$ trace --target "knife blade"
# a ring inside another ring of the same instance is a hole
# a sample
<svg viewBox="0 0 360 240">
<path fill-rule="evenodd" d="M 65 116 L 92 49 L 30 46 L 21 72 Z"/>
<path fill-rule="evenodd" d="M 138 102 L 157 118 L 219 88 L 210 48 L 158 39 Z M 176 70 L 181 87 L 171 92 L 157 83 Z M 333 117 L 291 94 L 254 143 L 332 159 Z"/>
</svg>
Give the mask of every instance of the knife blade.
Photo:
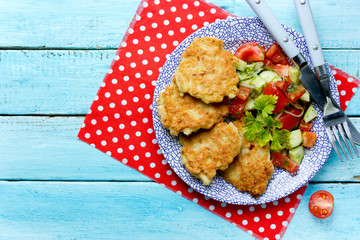
<svg viewBox="0 0 360 240">
<path fill-rule="evenodd" d="M 311 59 L 315 69 L 318 78 L 322 87 L 325 97 L 331 97 L 330 81 L 329 74 L 326 67 L 325 60 L 323 56 L 322 50 L 318 36 L 314 20 L 311 9 L 309 0 L 294 0 L 294 2 L 299 18 L 302 28 L 307 44 Z M 346 115 L 346 120 L 348 124 L 350 130 L 355 143 L 360 146 L 360 134 L 347 116 Z M 338 104 L 334 100 L 334 104 Z M 319 106 L 323 109 L 323 105 Z"/>
</svg>

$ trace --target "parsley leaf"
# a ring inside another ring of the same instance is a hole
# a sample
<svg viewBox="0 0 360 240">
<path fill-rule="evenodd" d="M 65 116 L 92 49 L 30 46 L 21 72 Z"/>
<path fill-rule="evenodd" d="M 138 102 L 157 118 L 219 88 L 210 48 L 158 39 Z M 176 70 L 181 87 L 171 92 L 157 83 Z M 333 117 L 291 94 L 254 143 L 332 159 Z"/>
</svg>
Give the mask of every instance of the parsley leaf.
<svg viewBox="0 0 360 240">
<path fill-rule="evenodd" d="M 269 116 L 265 118 L 264 119 L 264 123 L 266 127 L 271 128 L 281 128 L 282 126 L 282 124 L 280 120 L 278 119 L 274 119 L 273 117 Z"/>
<path fill-rule="evenodd" d="M 244 136 L 248 141 L 255 141 L 257 137 L 257 135 L 263 131 L 264 131 L 263 124 L 263 123 L 254 118 L 254 117 L 251 113 L 247 111 L 245 114 L 246 116 L 243 121 L 245 125 L 244 126 L 244 131 L 245 129 Z"/>
<path fill-rule="evenodd" d="M 245 113 L 246 116 L 243 121 L 245 125 L 248 125 L 254 123 L 256 120 L 252 114 L 251 112 L 247 111 Z"/>
<path fill-rule="evenodd" d="M 282 149 L 287 145 L 290 133 L 288 130 L 281 130 L 282 124 L 279 119 L 275 119 L 272 115 L 274 109 L 277 101 L 277 96 L 269 95 L 264 95 L 259 97 L 255 100 L 254 107 L 257 111 L 257 115 L 255 117 L 251 112 L 247 111 L 245 112 L 244 123 L 244 136 L 247 141 L 258 141 L 260 148 L 272 141 L 271 149 L 278 151 Z"/>
<path fill-rule="evenodd" d="M 266 145 L 266 144 L 272 140 L 272 136 L 270 130 L 271 129 L 264 129 L 262 132 L 257 135 L 257 140 L 261 148 L 262 147 Z"/>
<path fill-rule="evenodd" d="M 264 118 L 266 118 L 269 114 L 273 114 L 272 113 L 275 108 L 275 105 L 277 101 L 278 97 L 273 95 L 262 95 L 255 100 L 254 107 L 256 110 L 260 111 Z"/>
<path fill-rule="evenodd" d="M 284 129 L 285 130 L 276 130 L 272 132 L 272 137 L 273 137 L 271 145 L 271 149 L 277 151 L 279 151 L 283 149 L 283 146 L 286 146 L 288 142 L 290 134 L 290 132 L 289 131 Z"/>
</svg>

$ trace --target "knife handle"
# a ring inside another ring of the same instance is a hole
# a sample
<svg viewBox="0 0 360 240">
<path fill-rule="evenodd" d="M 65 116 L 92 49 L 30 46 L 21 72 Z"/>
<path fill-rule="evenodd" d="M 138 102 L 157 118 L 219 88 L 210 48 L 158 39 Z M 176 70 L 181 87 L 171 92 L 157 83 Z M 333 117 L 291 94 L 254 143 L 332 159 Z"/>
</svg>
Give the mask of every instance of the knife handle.
<svg viewBox="0 0 360 240">
<path fill-rule="evenodd" d="M 246 0 L 247 2 L 263 23 L 271 34 L 276 40 L 277 42 L 285 52 L 290 59 L 294 58 L 300 52 L 289 36 L 286 32 L 283 27 L 272 12 L 264 0 Z"/>
<path fill-rule="evenodd" d="M 300 22 L 303 31 L 307 44 L 311 59 L 314 67 L 320 66 L 325 64 L 325 62 L 322 51 L 318 36 L 311 9 L 309 0 L 294 0 L 295 7 L 296 7 Z"/>
</svg>

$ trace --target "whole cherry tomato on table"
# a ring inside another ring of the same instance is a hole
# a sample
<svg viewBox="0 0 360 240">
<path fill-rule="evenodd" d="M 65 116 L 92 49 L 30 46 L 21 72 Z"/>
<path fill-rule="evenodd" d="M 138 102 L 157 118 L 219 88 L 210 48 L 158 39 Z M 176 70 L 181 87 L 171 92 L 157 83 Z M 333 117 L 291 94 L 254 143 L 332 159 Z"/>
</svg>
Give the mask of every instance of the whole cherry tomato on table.
<svg viewBox="0 0 360 240">
<path fill-rule="evenodd" d="M 332 194 L 324 190 L 321 190 L 316 192 L 310 197 L 309 204 L 309 209 L 312 214 L 316 217 L 323 219 L 328 217 L 332 214 L 334 205 L 334 198 Z"/>
</svg>

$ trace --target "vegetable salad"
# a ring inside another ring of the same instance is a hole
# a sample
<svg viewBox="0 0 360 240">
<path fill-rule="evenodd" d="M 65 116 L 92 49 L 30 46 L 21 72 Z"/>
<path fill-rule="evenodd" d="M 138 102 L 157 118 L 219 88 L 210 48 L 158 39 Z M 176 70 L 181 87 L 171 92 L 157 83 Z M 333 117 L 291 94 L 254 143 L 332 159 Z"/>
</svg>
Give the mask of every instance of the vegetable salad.
<svg viewBox="0 0 360 240">
<path fill-rule="evenodd" d="M 301 163 L 304 156 L 304 147 L 310 148 L 314 146 L 317 138 L 316 133 L 311 132 L 314 120 L 317 116 L 316 112 L 310 102 L 310 96 L 308 92 L 301 84 L 299 79 L 300 75 L 300 70 L 295 66 L 290 65 L 287 58 L 277 43 L 270 46 L 266 51 L 264 46 L 251 42 L 243 45 L 238 49 L 234 55 L 239 59 L 236 65 L 237 73 L 239 77 L 239 93 L 231 102 L 229 111 L 236 118 L 240 118 L 244 123 L 244 137 L 249 141 L 257 141 L 261 147 L 270 144 L 271 154 L 271 160 L 274 165 L 287 170 L 292 173 L 296 171 Z"/>
</svg>

